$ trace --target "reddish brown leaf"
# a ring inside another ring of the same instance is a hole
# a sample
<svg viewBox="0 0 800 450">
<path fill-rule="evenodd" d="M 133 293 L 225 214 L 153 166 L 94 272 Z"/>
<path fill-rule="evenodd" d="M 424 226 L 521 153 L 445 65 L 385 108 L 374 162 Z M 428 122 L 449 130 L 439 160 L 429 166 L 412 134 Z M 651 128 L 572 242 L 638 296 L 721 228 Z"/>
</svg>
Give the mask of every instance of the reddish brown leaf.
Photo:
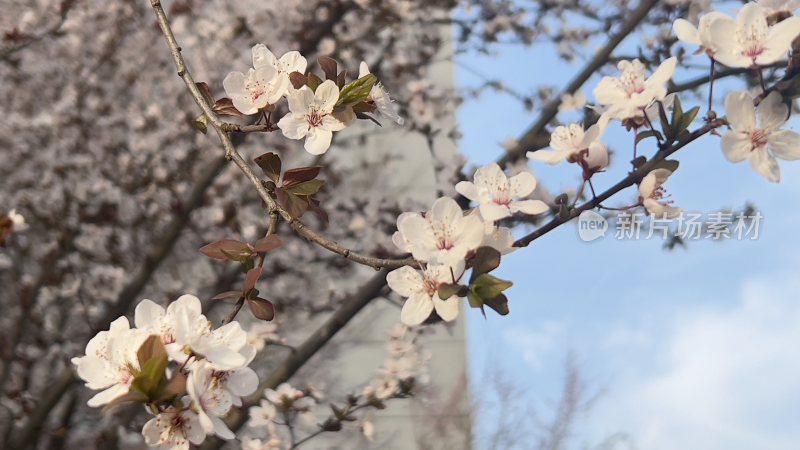
<svg viewBox="0 0 800 450">
<path fill-rule="evenodd" d="M 227 239 L 223 239 L 200 248 L 199 251 L 206 256 L 213 259 L 224 260 L 236 260 L 236 256 L 252 255 L 253 251 L 251 247 L 247 244 L 239 241 Z"/>
<path fill-rule="evenodd" d="M 274 235 L 270 235 L 257 241 L 254 246 L 256 252 L 260 253 L 269 252 L 278 248 L 282 246 L 282 242 L 279 237 Z"/>
<path fill-rule="evenodd" d="M 247 302 L 249 308 L 252 313 L 256 318 L 267 321 L 271 321 L 275 317 L 275 312 L 273 304 L 269 301 L 262 298 L 254 298 L 252 299 L 248 299 Z"/>
<path fill-rule="evenodd" d="M 329 57 L 325 56 L 319 56 L 317 60 L 320 67 L 323 71 L 326 77 L 326 79 L 335 81 L 337 77 L 338 64 L 335 60 Z"/>
<path fill-rule="evenodd" d="M 320 173 L 322 166 L 312 166 L 308 167 L 301 167 L 287 170 L 283 176 L 283 187 L 288 187 L 300 183 L 315 179 Z"/>
<path fill-rule="evenodd" d="M 238 291 L 227 291 L 218 294 L 210 299 L 213 300 L 220 300 L 232 298 L 237 298 L 242 296 L 242 292 Z"/>
<path fill-rule="evenodd" d="M 301 198 L 281 188 L 276 188 L 277 199 L 282 208 L 287 211 L 292 218 L 300 219 L 309 206 L 308 201 Z"/>
<path fill-rule="evenodd" d="M 299 89 L 303 86 L 307 84 L 307 77 L 304 75 L 296 71 L 289 74 L 289 78 L 292 85 L 295 89 Z"/>
<path fill-rule="evenodd" d="M 245 114 L 239 111 L 233 104 L 231 99 L 225 97 L 220 99 L 213 103 L 212 110 L 219 115 L 228 116 L 236 116 L 234 117 L 244 116 Z"/>
<path fill-rule="evenodd" d="M 253 290 L 256 284 L 262 273 L 262 269 L 261 266 L 257 266 L 247 272 L 245 277 L 243 291 L 246 294 Z"/>
<path fill-rule="evenodd" d="M 272 152 L 268 152 L 257 157 L 254 160 L 264 173 L 268 177 L 274 182 L 277 183 L 280 178 L 282 163 L 280 157 L 276 154 Z"/>
<path fill-rule="evenodd" d="M 167 383 L 162 386 L 157 396 L 157 401 L 166 401 L 176 397 L 184 396 L 187 392 L 186 387 L 186 376 L 180 371 L 174 371 L 172 376 Z"/>
<path fill-rule="evenodd" d="M 213 105 L 214 103 L 213 96 L 209 87 L 207 83 L 203 82 L 195 83 L 208 105 Z"/>
</svg>

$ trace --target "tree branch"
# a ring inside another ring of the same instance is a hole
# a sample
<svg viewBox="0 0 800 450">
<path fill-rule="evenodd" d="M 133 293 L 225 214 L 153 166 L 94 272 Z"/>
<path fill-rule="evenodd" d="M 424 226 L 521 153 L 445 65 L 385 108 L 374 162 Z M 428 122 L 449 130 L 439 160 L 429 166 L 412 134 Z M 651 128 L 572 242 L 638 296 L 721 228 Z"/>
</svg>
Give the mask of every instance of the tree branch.
<svg viewBox="0 0 800 450">
<path fill-rule="evenodd" d="M 583 86 L 599 68 L 606 64 L 609 57 L 616 48 L 640 23 L 653 7 L 657 5 L 658 0 L 641 0 L 637 8 L 630 12 L 627 20 L 620 28 L 575 77 L 568 83 L 559 96 L 554 98 L 542 109 L 538 120 L 517 140 L 518 144 L 496 162 L 504 169 L 509 163 L 525 156 L 526 151 L 544 148 L 549 140 L 549 134 L 543 135 L 545 128 L 556 116 L 561 102 L 561 94 L 572 94 Z"/>
<path fill-rule="evenodd" d="M 708 123 L 704 126 L 696 130 L 672 146 L 658 151 L 653 157 L 638 169 L 610 188 L 579 207 L 571 209 L 568 217 L 564 219 L 556 217 L 527 235 L 519 239 L 514 243 L 514 247 L 525 247 L 537 239 L 563 224 L 577 217 L 584 211 L 598 207 L 601 203 L 620 191 L 635 184 L 656 167 L 658 163 L 700 137 L 725 124 L 725 120 L 719 119 Z"/>
<path fill-rule="evenodd" d="M 270 212 L 277 212 L 290 226 L 297 233 L 312 242 L 328 250 L 360 264 L 366 265 L 376 269 L 385 268 L 397 268 L 407 265 L 418 265 L 414 259 L 396 259 L 374 258 L 356 252 L 320 235 L 282 209 L 271 196 L 257 175 L 234 147 L 226 130 L 226 123 L 220 120 L 206 101 L 187 68 L 181 54 L 181 49 L 177 43 L 162 6 L 160 0 L 150 0 L 160 28 L 166 40 L 177 70 L 178 75 L 183 81 L 196 103 L 203 112 L 216 132 L 225 151 L 226 157 L 236 165 L 253 185 Z"/>
</svg>

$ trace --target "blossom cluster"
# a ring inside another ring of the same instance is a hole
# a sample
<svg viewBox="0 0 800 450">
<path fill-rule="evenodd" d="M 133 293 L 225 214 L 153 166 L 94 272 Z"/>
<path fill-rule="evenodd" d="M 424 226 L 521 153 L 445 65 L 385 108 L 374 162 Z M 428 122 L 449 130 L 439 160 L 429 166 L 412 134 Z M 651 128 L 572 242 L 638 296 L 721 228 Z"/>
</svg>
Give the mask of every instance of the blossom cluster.
<svg viewBox="0 0 800 450">
<path fill-rule="evenodd" d="M 549 207 L 541 200 L 525 199 L 535 191 L 537 182 L 533 174 L 527 171 L 508 177 L 496 163 L 477 169 L 472 182 L 463 181 L 456 184 L 456 190 L 466 198 L 474 201 L 479 205 L 474 209 L 465 213 L 456 201 L 448 197 L 436 199 L 429 211 L 422 213 L 402 213 L 397 220 L 398 231 L 393 235 L 393 241 L 398 248 L 409 253 L 418 261 L 425 264 L 425 268 L 419 271 L 406 265 L 387 274 L 387 282 L 391 289 L 407 299 L 401 311 L 401 320 L 407 325 L 417 325 L 429 318 L 434 311 L 438 317 L 446 321 L 453 321 L 458 316 L 459 306 L 456 294 L 443 298 L 440 288 L 443 284 L 458 283 L 465 271 L 466 264 L 480 247 L 489 247 L 501 254 L 512 252 L 514 239 L 509 228 L 497 225 L 496 222 L 516 214 L 538 215 L 549 211 Z"/>
<path fill-rule="evenodd" d="M 401 125 L 405 121 L 398 115 L 397 108 L 380 82 L 372 81 L 362 97 L 344 99 L 343 93 L 351 93 L 356 89 L 347 89 L 356 85 L 343 85 L 343 74 L 331 73 L 329 78 L 323 81 L 310 74 L 312 81 L 307 81 L 295 88 L 292 73 L 301 78 L 306 77 L 307 59 L 296 51 L 290 51 L 278 58 L 264 44 L 257 44 L 252 49 L 253 67 L 249 68 L 247 73 L 230 72 L 223 81 L 223 86 L 234 106 L 241 114 L 250 115 L 265 111 L 272 111 L 281 99 L 287 99 L 289 112 L 276 123 L 285 137 L 296 140 L 305 139 L 304 148 L 313 155 L 325 154 L 331 144 L 333 132 L 341 131 L 355 120 L 358 114 L 377 110 L 380 114 Z M 360 65 L 358 80 L 367 80 L 371 74 L 367 64 L 363 61 Z"/>
<path fill-rule="evenodd" d="M 427 213 L 404 213 L 399 216 L 393 240 L 397 247 L 411 254 L 420 264 L 420 270 L 406 266 L 388 274 L 387 281 L 392 290 L 407 299 L 402 307 L 401 320 L 407 325 L 416 325 L 436 317 L 449 322 L 458 315 L 457 297 L 468 296 L 471 305 L 483 305 L 485 299 L 475 299 L 481 287 L 475 288 L 471 279 L 469 289 L 459 289 L 458 282 L 469 268 L 477 263 L 471 261 L 480 247 L 492 247 L 502 255 L 514 249 L 510 229 L 495 224 L 517 213 L 536 215 L 550 211 L 550 207 L 539 200 L 518 200 L 530 195 L 536 186 L 536 179 L 527 171 L 509 178 L 496 163 L 477 169 L 472 182 L 462 180 L 454 187 L 458 193 L 477 204 L 476 209 L 466 214 L 456 201 L 449 198 L 439 198 Z M 636 134 L 632 164 L 635 170 L 647 162 L 647 157 L 637 154 L 637 146 L 642 139 L 655 136 L 660 148 L 680 138 L 695 118 L 700 107 L 684 112 L 677 96 L 669 93 L 668 85 L 677 67 L 678 57 L 669 57 L 649 74 L 645 63 L 637 59 L 619 61 L 619 76 L 603 76 L 594 90 L 595 105 L 591 106 L 599 115 L 597 122 L 587 127 L 580 123 L 560 125 L 551 133 L 550 150 L 527 152 L 528 159 L 552 165 L 565 161 L 580 166 L 583 181 L 575 199 L 576 203 L 588 183 L 594 193 L 592 177 L 609 166 L 609 152 L 600 139 L 612 122 L 616 121 Z M 679 40 L 699 47 L 698 53 L 706 54 L 714 64 L 759 71 L 783 59 L 792 48 L 792 43 L 800 34 L 800 18 L 793 15 L 798 2 L 760 2 L 745 3 L 734 19 L 716 10 L 700 17 L 697 28 L 685 19 L 677 19 L 672 27 Z M 730 129 L 722 134 L 722 148 L 725 158 L 734 163 L 749 160 L 754 171 L 774 182 L 780 181 L 780 169 L 776 159 L 800 160 L 800 134 L 782 128 L 788 120 L 791 109 L 780 92 L 765 88 L 762 78 L 762 93 L 732 92 L 725 97 L 725 118 L 723 122 Z M 664 186 L 678 166 L 677 161 L 664 160 L 653 166 L 638 179 L 639 194 L 634 204 L 620 210 L 643 207 L 650 216 L 666 219 L 678 217 L 683 210 L 674 206 Z M 574 100 L 570 94 L 562 96 L 567 102 L 583 104 L 580 91 Z M 717 117 L 710 109 L 705 121 L 710 124 Z M 489 292 L 496 294 L 502 291 L 495 282 Z M 655 129 L 654 123 L 662 123 L 662 131 Z M 561 112 L 572 110 L 573 106 L 565 106 Z"/>
<path fill-rule="evenodd" d="M 758 71 L 783 59 L 792 48 L 792 43 L 800 33 L 800 17 L 793 15 L 799 4 L 785 1 L 760 1 L 745 4 L 738 12 L 735 19 L 719 12 L 713 11 L 701 17 L 697 28 L 685 19 L 677 19 L 673 25 L 677 37 L 686 44 L 699 46 L 699 52 L 707 54 L 711 61 L 733 68 L 746 68 Z M 725 113 L 730 130 L 722 136 L 722 149 L 725 157 L 734 164 L 748 159 L 754 171 L 773 182 L 780 181 L 780 169 L 776 159 L 791 160 L 800 159 L 800 135 L 794 131 L 780 129 L 789 119 L 789 108 L 779 92 L 765 89 L 762 81 L 763 93 L 757 97 L 747 92 L 730 92 L 725 99 Z"/>
<path fill-rule="evenodd" d="M 84 380 L 88 388 L 101 391 L 88 400 L 88 406 L 96 407 L 130 401 L 145 403 L 153 417 L 142 428 L 146 444 L 163 449 L 183 450 L 201 443 L 210 433 L 229 440 L 234 436 L 222 419 L 233 406 L 241 406 L 243 397 L 253 393 L 258 385 L 258 377 L 248 366 L 256 354 L 255 347 L 247 343 L 247 335 L 238 322 L 231 322 L 214 330 L 202 312 L 199 298 L 184 294 L 165 308 L 146 298 L 136 306 L 133 328 L 124 316 L 112 322 L 109 330 L 100 332 L 87 343 L 85 356 L 73 358 L 78 376 Z M 168 369 L 169 361 L 177 367 Z"/>
<path fill-rule="evenodd" d="M 311 389 L 305 391 L 297 389 L 287 383 L 282 383 L 275 389 L 266 389 L 258 407 L 254 406 L 249 409 L 249 426 L 266 434 L 266 440 L 251 438 L 244 439 L 242 449 L 283 449 L 285 443 L 277 425 L 281 423 L 285 425 L 290 424 L 299 416 L 307 425 L 314 425 L 316 418 L 314 411 L 319 401 L 318 395 Z"/>
</svg>

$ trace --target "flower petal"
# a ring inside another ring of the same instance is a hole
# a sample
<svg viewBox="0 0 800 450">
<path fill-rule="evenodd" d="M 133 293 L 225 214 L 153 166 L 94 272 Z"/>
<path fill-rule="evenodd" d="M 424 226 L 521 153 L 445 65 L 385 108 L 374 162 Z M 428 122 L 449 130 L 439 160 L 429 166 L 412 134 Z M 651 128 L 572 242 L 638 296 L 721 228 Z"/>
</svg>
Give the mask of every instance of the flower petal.
<svg viewBox="0 0 800 450">
<path fill-rule="evenodd" d="M 456 192 L 470 200 L 475 201 L 480 201 L 479 198 L 478 190 L 474 183 L 467 181 L 459 181 L 455 186 Z"/>
<path fill-rule="evenodd" d="M 549 211 L 549 206 L 544 202 L 540 200 L 526 200 L 522 201 L 513 202 L 508 206 L 512 212 L 520 212 L 524 214 L 535 215 L 541 214 Z"/>
<path fill-rule="evenodd" d="M 309 129 L 305 142 L 304 147 L 311 155 L 320 155 L 326 153 L 330 146 L 332 139 L 332 132 L 322 127 L 313 127 Z"/>
<path fill-rule="evenodd" d="M 783 20 L 772 27 L 764 45 L 764 51 L 756 58 L 756 63 L 760 65 L 766 65 L 771 64 L 781 59 L 791 48 L 792 42 L 800 33 L 800 17 L 793 16 Z"/>
<path fill-rule="evenodd" d="M 404 324 L 412 326 L 421 324 L 423 322 L 429 317 L 434 308 L 434 305 L 429 296 L 422 294 L 416 294 L 409 298 L 403 305 L 401 312 L 401 320 Z"/>
<path fill-rule="evenodd" d="M 781 94 L 773 90 L 756 108 L 760 121 L 760 129 L 773 130 L 781 127 L 787 120 L 789 113 L 788 108 L 784 102 Z"/>
<path fill-rule="evenodd" d="M 729 123 L 735 131 L 743 131 L 750 132 L 755 129 L 755 113 L 752 96 L 746 92 L 730 92 L 725 99 L 725 106 L 726 116 Z"/>
<path fill-rule="evenodd" d="M 776 159 L 771 155 L 770 155 L 766 149 L 762 147 L 754 150 L 750 160 L 752 168 L 759 174 L 767 178 L 770 182 L 774 182 L 776 183 L 780 181 L 780 169 Z"/>
<path fill-rule="evenodd" d="M 284 136 L 290 139 L 302 139 L 307 135 L 309 130 L 308 123 L 305 116 L 296 114 L 290 112 L 280 119 L 277 125 L 281 130 Z"/>
<path fill-rule="evenodd" d="M 721 143 L 723 154 L 727 160 L 733 163 L 738 163 L 751 157 L 753 147 L 748 133 L 730 131 L 723 135 Z"/>
<path fill-rule="evenodd" d="M 400 295 L 407 298 L 423 292 L 423 277 L 418 271 L 408 266 L 404 266 L 388 273 L 386 277 L 387 283 L 391 289 Z"/>
<path fill-rule="evenodd" d="M 673 30 L 678 38 L 680 40 L 688 44 L 701 45 L 698 29 L 690 22 L 684 19 L 680 18 L 673 22 Z"/>
<path fill-rule="evenodd" d="M 768 144 L 770 149 L 775 157 L 785 160 L 796 160 L 800 159 L 800 134 L 789 130 L 778 130 L 769 134 L 768 139 Z"/>
<path fill-rule="evenodd" d="M 433 304 L 437 314 L 445 321 L 449 322 L 455 319 L 459 313 L 459 304 L 458 297 L 454 296 L 445 300 L 440 299 L 437 293 L 433 298 Z"/>
<path fill-rule="evenodd" d="M 324 114 L 328 114 L 332 112 L 334 106 L 337 102 L 339 97 L 339 89 L 335 82 L 331 80 L 326 80 L 317 87 L 315 94 L 316 99 L 321 102 L 320 112 Z"/>
<path fill-rule="evenodd" d="M 270 66 L 274 67 L 277 63 L 277 59 L 271 51 L 263 44 L 256 44 L 252 49 L 252 53 L 253 67 L 256 69 L 263 66 Z"/>
<path fill-rule="evenodd" d="M 516 175 L 512 176 L 509 180 L 510 196 L 518 198 L 530 195 L 535 189 L 537 185 L 537 182 L 533 174 L 527 171 L 523 171 Z"/>
<path fill-rule="evenodd" d="M 241 95 L 246 95 L 245 85 L 246 79 L 245 75 L 241 72 L 230 72 L 223 80 L 223 87 L 225 91 L 228 96 Z"/>
<path fill-rule="evenodd" d="M 503 218 L 510 217 L 512 213 L 508 206 L 503 205 L 499 205 L 492 202 L 480 204 L 478 208 L 481 216 L 484 220 L 492 223 Z"/>
</svg>

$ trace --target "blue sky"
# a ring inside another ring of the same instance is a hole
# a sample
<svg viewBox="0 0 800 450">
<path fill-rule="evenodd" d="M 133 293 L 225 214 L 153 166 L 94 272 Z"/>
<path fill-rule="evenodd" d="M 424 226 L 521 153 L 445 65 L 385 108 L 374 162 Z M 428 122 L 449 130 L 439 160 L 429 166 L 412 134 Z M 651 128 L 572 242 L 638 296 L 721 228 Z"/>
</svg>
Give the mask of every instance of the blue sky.
<svg viewBox="0 0 800 450">
<path fill-rule="evenodd" d="M 796 294 L 800 285 L 800 235 L 795 230 L 800 215 L 794 205 L 800 204 L 800 163 L 781 162 L 782 183 L 773 185 L 754 173 L 747 163 L 732 165 L 723 158 L 717 137 L 705 138 L 676 154 L 682 165 L 666 186 L 678 205 L 689 211 L 707 212 L 740 207 L 751 200 L 763 214 L 758 241 L 692 242 L 687 250 L 664 251 L 660 240 L 620 241 L 607 237 L 588 244 L 578 239 L 575 225 L 564 225 L 525 249 L 505 257 L 498 275 L 516 283 L 509 293 L 511 314 L 502 318 L 490 312 L 486 321 L 476 310 L 468 313 L 468 337 L 473 390 L 482 390 L 478 382 L 490 366 L 498 366 L 525 391 L 528 402 L 546 412 L 560 391 L 566 354 L 573 352 L 592 389 L 602 394 L 589 416 L 580 423 L 576 444 L 595 444 L 614 433 L 627 433 L 639 448 L 651 450 L 671 449 L 740 450 L 757 448 L 796 450 L 800 439 L 800 363 L 795 350 L 800 338 L 800 302 Z M 536 118 L 536 110 L 527 113 L 515 99 L 489 91 L 478 99 L 467 102 L 460 110 L 461 148 L 475 166 L 493 161 L 503 152 L 499 144 L 507 138 L 519 136 Z M 558 61 L 550 47 L 506 48 L 495 56 L 465 55 L 458 62 L 523 92 L 542 82 L 563 85 L 579 67 Z M 596 176 L 596 186 L 601 190 L 617 181 L 625 171 L 632 137 L 620 129 L 607 133 L 605 143 L 619 152 L 608 174 Z M 578 170 L 572 166 L 530 165 L 538 180 L 554 193 L 578 187 Z M 464 88 L 482 83 L 471 71 L 457 66 L 457 83 Z M 632 188 L 613 198 L 610 204 L 624 205 L 636 198 Z M 703 102 L 690 96 L 682 97 L 685 109 Z M 595 80 L 586 84 L 584 91 L 590 99 Z M 676 81 L 694 76 L 679 70 Z"/>
</svg>

